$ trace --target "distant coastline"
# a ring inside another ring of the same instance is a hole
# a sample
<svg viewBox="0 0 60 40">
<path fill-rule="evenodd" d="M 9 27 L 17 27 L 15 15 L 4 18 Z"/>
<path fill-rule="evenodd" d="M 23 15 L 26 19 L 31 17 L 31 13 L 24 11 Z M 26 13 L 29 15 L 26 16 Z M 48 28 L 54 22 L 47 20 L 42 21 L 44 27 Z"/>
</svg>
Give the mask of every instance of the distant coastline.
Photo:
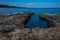
<svg viewBox="0 0 60 40">
<path fill-rule="evenodd" d="M 21 7 L 15 6 L 3 5 L 0 4 L 0 8 L 27 8 L 25 7 Z"/>
<path fill-rule="evenodd" d="M 27 8 L 29 7 L 24 7 L 12 6 L 7 5 L 3 4 L 0 4 L 0 8 Z M 47 8 L 37 8 L 40 9 L 49 9 Z M 53 8 L 56 9 L 58 8 Z M 35 9 L 34 7 L 33 9 Z M 51 7 L 50 9 L 52 9 Z M 60 9 L 59 7 L 58 9 Z M 32 9 L 32 8 L 31 7 L 31 9 Z"/>
</svg>

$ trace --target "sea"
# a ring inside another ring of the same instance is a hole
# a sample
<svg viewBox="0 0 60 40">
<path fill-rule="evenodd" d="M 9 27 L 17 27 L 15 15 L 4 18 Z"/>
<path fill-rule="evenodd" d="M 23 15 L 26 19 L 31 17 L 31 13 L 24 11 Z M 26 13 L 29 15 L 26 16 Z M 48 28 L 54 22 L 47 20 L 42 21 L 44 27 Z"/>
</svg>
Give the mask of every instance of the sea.
<svg viewBox="0 0 60 40">
<path fill-rule="evenodd" d="M 31 16 L 27 22 L 26 21 L 25 28 L 48 28 L 48 22 L 45 20 L 40 19 L 39 17 L 41 13 L 53 12 L 60 12 L 60 8 L 0 8 L 0 15 L 8 15 L 13 14 L 19 12 L 34 12 L 34 15 L 31 15 Z M 48 14 L 49 14 L 50 13 L 48 13 Z"/>
</svg>

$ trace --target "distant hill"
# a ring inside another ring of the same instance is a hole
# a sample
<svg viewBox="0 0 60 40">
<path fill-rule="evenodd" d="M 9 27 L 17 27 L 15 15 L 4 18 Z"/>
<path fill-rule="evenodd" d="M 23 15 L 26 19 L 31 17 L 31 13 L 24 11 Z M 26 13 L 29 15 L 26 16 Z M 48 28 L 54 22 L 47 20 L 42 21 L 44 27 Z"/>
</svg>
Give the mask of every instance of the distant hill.
<svg viewBox="0 0 60 40">
<path fill-rule="evenodd" d="M 0 5 L 0 8 L 26 8 L 24 7 L 20 7 L 14 6 L 4 5 Z"/>
</svg>

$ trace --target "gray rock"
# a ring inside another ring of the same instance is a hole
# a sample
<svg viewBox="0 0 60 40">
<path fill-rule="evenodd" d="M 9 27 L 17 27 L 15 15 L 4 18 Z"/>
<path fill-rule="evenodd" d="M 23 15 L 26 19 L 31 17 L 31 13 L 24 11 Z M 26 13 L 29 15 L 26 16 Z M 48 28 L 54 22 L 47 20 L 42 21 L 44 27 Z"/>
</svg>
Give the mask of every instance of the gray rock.
<svg viewBox="0 0 60 40">
<path fill-rule="evenodd" d="M 40 28 L 40 29 L 15 29 L 15 30 L 7 34 L 9 37 L 8 39 L 10 39 L 10 40 L 60 40 L 60 28 L 48 28 L 48 29 L 42 29 Z M 6 35 L 6 34 L 5 34 Z M 3 37 L 4 37 L 4 36 Z M 6 37 L 6 36 L 5 36 Z"/>
<path fill-rule="evenodd" d="M 49 16 L 46 14 L 42 13 L 40 16 L 41 19 L 49 21 L 48 22 L 49 29 L 51 26 L 52 28 L 56 27 L 60 27 L 60 16 L 59 15 L 57 16 Z M 57 14 L 58 14 L 58 13 L 57 12 Z"/>
<path fill-rule="evenodd" d="M 7 15 L 0 16 L 0 31 L 10 31 L 11 29 L 11 31 L 16 28 L 21 28 L 19 29 L 24 28 L 25 23 L 26 23 L 29 18 L 33 13 L 31 12 L 27 12 L 25 13 L 19 13 L 15 14 Z"/>
</svg>

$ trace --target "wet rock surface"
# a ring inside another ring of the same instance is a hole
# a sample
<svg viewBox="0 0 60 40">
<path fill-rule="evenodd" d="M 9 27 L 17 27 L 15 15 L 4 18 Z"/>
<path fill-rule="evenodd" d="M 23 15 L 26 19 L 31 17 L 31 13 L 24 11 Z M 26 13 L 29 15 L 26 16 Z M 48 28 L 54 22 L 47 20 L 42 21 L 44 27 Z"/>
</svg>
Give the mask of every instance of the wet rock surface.
<svg viewBox="0 0 60 40">
<path fill-rule="evenodd" d="M 52 28 L 56 27 L 60 27 L 60 15 L 56 16 L 58 15 L 54 16 L 49 16 L 46 14 L 42 13 L 40 16 L 41 19 L 49 21 L 48 22 L 49 29 L 51 26 Z M 57 12 L 57 14 L 58 14 L 58 13 Z"/>
</svg>

